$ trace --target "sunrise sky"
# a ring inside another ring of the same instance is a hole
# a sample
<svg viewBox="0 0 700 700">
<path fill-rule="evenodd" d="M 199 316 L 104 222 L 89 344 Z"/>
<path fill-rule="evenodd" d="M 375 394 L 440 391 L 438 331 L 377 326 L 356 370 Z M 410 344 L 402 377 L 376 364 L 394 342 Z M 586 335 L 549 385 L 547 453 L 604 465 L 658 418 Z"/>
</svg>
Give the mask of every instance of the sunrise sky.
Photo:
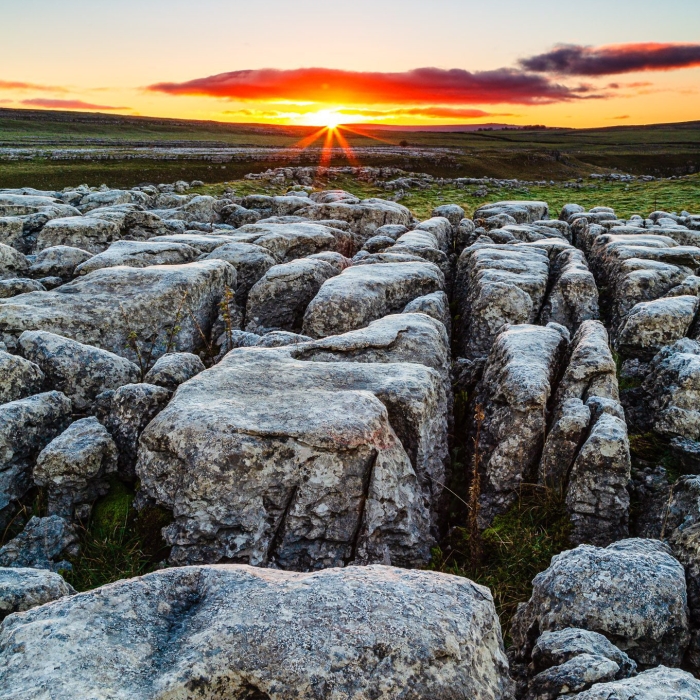
<svg viewBox="0 0 700 700">
<path fill-rule="evenodd" d="M 0 107 L 67 109 L 226 121 L 326 125 L 330 123 L 453 124 L 496 122 L 581 127 L 700 120 L 700 0 L 489 0 L 354 0 L 350 2 L 287 0 L 122 0 L 115 2 L 88 0 L 0 0 Z"/>
</svg>

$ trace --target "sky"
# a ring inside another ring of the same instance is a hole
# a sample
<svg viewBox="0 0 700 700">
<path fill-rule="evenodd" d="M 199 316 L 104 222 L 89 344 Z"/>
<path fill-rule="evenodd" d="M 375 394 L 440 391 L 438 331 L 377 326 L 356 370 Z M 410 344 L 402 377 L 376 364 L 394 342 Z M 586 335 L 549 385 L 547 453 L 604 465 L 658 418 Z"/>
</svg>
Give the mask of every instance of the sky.
<svg viewBox="0 0 700 700">
<path fill-rule="evenodd" d="M 0 107 L 63 109 L 221 121 L 327 125 L 339 123 L 430 124 L 500 123 L 579 127 L 700 120 L 700 2 L 696 0 L 519 0 L 353 0 L 349 2 L 306 0 L 122 0 L 113 3 L 106 0 L 0 0 L 3 30 L 0 45 Z"/>
</svg>

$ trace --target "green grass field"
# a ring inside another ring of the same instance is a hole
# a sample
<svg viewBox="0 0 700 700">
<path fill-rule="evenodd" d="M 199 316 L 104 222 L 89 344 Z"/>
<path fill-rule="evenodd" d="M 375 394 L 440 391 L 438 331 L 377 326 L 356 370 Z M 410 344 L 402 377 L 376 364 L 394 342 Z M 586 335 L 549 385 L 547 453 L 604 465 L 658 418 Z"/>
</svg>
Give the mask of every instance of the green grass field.
<svg viewBox="0 0 700 700">
<path fill-rule="evenodd" d="M 435 187 L 425 190 L 412 190 L 399 202 L 406 206 L 420 219 L 426 219 L 434 207 L 447 203 L 461 205 L 470 216 L 481 204 L 507 199 L 542 200 L 548 202 L 552 216 L 556 216 L 564 204 L 574 202 L 587 207 L 600 206 L 612 206 L 620 217 L 627 218 L 633 214 L 645 215 L 657 209 L 679 212 L 685 210 L 700 214 L 700 174 L 677 179 L 646 182 L 623 183 L 592 180 L 585 182 L 582 189 L 570 189 L 559 183 L 520 189 L 500 188 L 491 189 L 486 197 L 471 194 L 478 188 L 459 189 L 452 187 Z M 233 180 L 206 186 L 194 190 L 204 194 L 219 194 L 227 189 L 232 189 L 240 196 L 255 193 L 281 194 L 288 189 L 284 186 L 267 185 L 264 181 Z M 393 193 L 348 177 L 336 177 L 318 184 L 323 187 L 344 189 L 360 197 L 390 197 Z"/>
</svg>

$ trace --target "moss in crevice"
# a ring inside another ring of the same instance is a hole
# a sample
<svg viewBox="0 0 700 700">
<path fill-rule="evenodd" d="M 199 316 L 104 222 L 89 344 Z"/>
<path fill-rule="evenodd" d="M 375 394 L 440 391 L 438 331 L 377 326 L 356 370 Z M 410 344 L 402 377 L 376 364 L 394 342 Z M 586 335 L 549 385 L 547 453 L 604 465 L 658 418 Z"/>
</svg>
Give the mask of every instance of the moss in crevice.
<svg viewBox="0 0 700 700">
<path fill-rule="evenodd" d="M 483 554 L 482 564 L 476 569 L 469 568 L 469 537 L 466 527 L 453 528 L 443 547 L 434 549 L 430 569 L 467 577 L 491 589 L 505 636 L 509 634 L 510 624 L 518 603 L 528 601 L 532 591 L 532 579 L 549 566 L 552 556 L 570 548 L 571 525 L 563 498 L 554 492 L 535 487 L 523 488 L 520 498 L 506 514 L 496 517 L 491 527 L 482 532 Z"/>
<path fill-rule="evenodd" d="M 74 570 L 65 574 L 66 579 L 79 591 L 88 590 L 121 579 L 142 575 L 158 568 L 159 562 L 168 557 L 168 550 L 159 531 L 172 519 L 166 511 L 156 508 L 147 508 L 139 513 L 133 508 L 134 490 L 128 485 L 115 479 L 110 482 L 110 491 L 94 504 L 89 521 L 78 526 L 80 552 L 71 561 Z"/>
</svg>

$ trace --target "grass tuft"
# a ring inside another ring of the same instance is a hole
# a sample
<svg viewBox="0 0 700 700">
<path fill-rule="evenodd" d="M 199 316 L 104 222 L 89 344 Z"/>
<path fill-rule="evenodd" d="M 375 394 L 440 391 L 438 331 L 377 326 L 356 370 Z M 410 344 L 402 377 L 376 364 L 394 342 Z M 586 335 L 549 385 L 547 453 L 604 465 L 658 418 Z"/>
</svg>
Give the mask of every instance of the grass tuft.
<svg viewBox="0 0 700 700">
<path fill-rule="evenodd" d="M 89 522 L 78 529 L 80 552 L 71 562 L 74 570 L 65 573 L 65 579 L 79 591 L 89 590 L 122 579 L 142 575 L 156 569 L 159 561 L 167 557 L 167 551 L 160 534 L 160 529 L 168 523 L 169 517 L 162 509 L 146 509 L 138 514 L 133 507 L 134 492 L 129 486 L 115 479 L 111 483 L 109 493 L 95 503 Z"/>
<path fill-rule="evenodd" d="M 528 600 L 532 591 L 532 578 L 548 567 L 553 556 L 571 547 L 570 540 L 571 525 L 563 498 L 552 491 L 532 487 L 524 488 L 519 499 L 506 514 L 496 517 L 491 527 L 481 534 L 483 553 L 479 568 L 473 568 L 470 564 L 470 550 L 468 528 L 454 528 L 445 549 L 434 548 L 430 569 L 460 576 L 465 576 L 491 589 L 507 642 L 511 621 L 518 604 Z"/>
</svg>

